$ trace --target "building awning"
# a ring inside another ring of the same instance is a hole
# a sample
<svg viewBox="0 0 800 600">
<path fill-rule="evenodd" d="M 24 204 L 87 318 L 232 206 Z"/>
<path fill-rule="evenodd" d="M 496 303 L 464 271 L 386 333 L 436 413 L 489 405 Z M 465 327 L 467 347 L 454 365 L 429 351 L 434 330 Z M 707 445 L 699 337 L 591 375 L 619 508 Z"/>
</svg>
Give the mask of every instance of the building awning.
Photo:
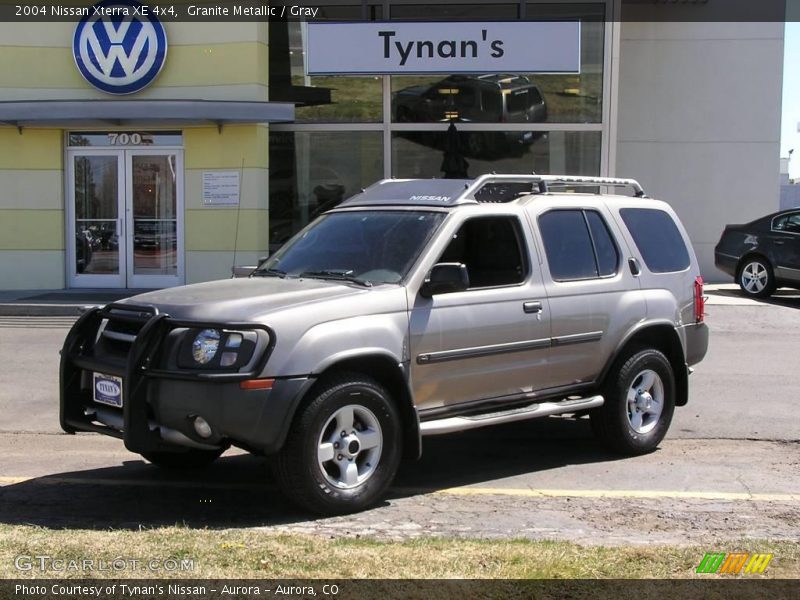
<svg viewBox="0 0 800 600">
<path fill-rule="evenodd" d="M 0 102 L 0 123 L 17 127 L 85 127 L 177 125 L 204 125 L 213 124 L 220 127 L 227 124 L 246 123 L 284 123 L 294 121 L 294 104 L 281 102 L 266 102 L 195 100 L 45 100 L 41 101 L 12 101 Z"/>
</svg>

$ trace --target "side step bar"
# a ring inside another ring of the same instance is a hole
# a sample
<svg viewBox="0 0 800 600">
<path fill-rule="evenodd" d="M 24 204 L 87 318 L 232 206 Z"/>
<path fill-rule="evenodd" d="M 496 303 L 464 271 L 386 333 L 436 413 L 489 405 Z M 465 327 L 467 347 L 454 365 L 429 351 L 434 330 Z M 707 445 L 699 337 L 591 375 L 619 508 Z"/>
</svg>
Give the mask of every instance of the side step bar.
<svg viewBox="0 0 800 600">
<path fill-rule="evenodd" d="M 452 417 L 422 422 L 420 424 L 421 435 L 437 435 L 468 430 L 497 424 L 513 422 L 554 415 L 577 412 L 602 406 L 604 402 L 604 397 L 599 395 L 591 397 L 557 402 L 543 402 L 524 407 L 501 412 L 467 416 Z"/>
</svg>

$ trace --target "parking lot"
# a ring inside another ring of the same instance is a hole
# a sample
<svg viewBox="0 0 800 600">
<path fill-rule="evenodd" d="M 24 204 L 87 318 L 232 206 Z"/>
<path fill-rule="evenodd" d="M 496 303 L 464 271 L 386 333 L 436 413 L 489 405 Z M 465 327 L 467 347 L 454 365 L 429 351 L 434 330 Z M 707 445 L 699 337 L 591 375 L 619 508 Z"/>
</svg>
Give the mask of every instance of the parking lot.
<svg viewBox="0 0 800 600">
<path fill-rule="evenodd" d="M 625 459 L 603 452 L 592 438 L 587 421 L 551 418 L 426 439 L 422 461 L 404 464 L 386 503 L 359 515 L 315 520 L 295 510 L 277 494 L 266 460 L 231 451 L 206 472 L 178 477 L 163 473 L 126 451 L 120 441 L 91 434 L 62 435 L 58 426 L 57 389 L 58 352 L 69 318 L 0 317 L 0 359 L 4 367 L 0 396 L 0 523 L 63 528 L 128 528 L 183 523 L 191 527 L 261 527 L 276 531 L 399 539 L 432 535 L 468 537 L 563 539 L 595 544 L 647 543 L 707 543 L 745 538 L 796 540 L 800 534 L 800 444 L 796 402 L 800 371 L 797 367 L 797 345 L 800 338 L 800 294 L 782 291 L 768 303 L 745 300 L 727 286 L 712 289 L 706 313 L 712 336 L 708 356 L 692 374 L 690 403 L 677 411 L 668 437 L 652 455 Z"/>
</svg>

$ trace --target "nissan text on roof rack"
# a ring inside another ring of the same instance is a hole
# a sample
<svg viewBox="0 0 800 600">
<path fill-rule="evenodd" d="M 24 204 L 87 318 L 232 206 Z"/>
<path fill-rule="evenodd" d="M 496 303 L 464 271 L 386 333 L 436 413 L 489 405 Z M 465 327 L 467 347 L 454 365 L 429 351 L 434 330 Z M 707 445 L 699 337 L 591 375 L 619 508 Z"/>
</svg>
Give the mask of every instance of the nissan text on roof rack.
<svg viewBox="0 0 800 600">
<path fill-rule="evenodd" d="M 209 282 L 147 293 L 85 313 L 66 337 L 62 352 L 60 381 L 61 425 L 66 432 L 92 431 L 120 438 L 128 449 L 167 469 L 197 468 L 211 463 L 232 445 L 257 454 L 271 455 L 281 490 L 300 506 L 320 514 L 359 511 L 381 500 L 402 460 L 420 457 L 423 437 L 551 415 L 588 416 L 598 440 L 619 453 L 634 455 L 652 452 L 666 435 L 675 407 L 687 404 L 689 368 L 705 356 L 708 340 L 699 267 L 684 230 L 669 204 L 648 198 L 634 179 L 524 175 L 486 175 L 473 180 L 383 180 L 319 217 L 245 278 Z M 633 196 L 599 192 L 627 188 Z"/>
</svg>

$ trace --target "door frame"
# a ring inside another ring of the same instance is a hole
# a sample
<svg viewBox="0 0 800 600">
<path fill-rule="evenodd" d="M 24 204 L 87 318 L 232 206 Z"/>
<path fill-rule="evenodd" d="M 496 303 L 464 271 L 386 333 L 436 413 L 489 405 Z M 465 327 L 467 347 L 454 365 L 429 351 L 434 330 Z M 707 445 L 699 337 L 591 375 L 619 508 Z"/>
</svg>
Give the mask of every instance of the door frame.
<svg viewBox="0 0 800 600">
<path fill-rule="evenodd" d="M 66 281 L 69 288 L 126 288 L 126 268 L 123 258 L 122 249 L 127 242 L 127 238 L 123 228 L 125 205 L 125 159 L 123 150 L 116 148 L 68 148 L 66 164 L 66 194 L 65 198 L 66 212 Z M 76 222 L 75 199 L 75 158 L 83 156 L 108 156 L 115 157 L 117 161 L 117 223 L 118 245 L 118 274 L 78 274 L 76 268 L 76 246 L 75 242 Z"/>
<path fill-rule="evenodd" d="M 125 254 L 127 287 L 134 288 L 160 288 L 177 286 L 184 283 L 185 269 L 184 230 L 183 150 L 166 147 L 137 147 L 124 149 L 125 185 L 125 225 L 126 241 Z M 176 233 L 177 271 L 175 276 L 155 275 L 136 275 L 134 269 L 134 250 L 133 245 L 134 235 L 133 196 L 133 156 L 167 156 L 175 155 L 176 195 Z"/>
<path fill-rule="evenodd" d="M 68 288 L 114 288 L 118 289 L 170 287 L 185 284 L 185 237 L 184 148 L 172 146 L 122 147 L 67 147 L 65 155 L 65 227 L 66 231 L 65 246 L 65 277 Z M 175 277 L 159 275 L 135 275 L 133 270 L 132 155 L 172 155 L 176 155 L 176 202 L 177 272 Z M 117 228 L 119 239 L 119 272 L 115 274 L 78 274 L 75 269 L 76 257 L 75 232 L 76 219 L 75 208 L 75 175 L 74 160 L 76 156 L 117 156 L 117 183 L 118 205 Z"/>
</svg>

